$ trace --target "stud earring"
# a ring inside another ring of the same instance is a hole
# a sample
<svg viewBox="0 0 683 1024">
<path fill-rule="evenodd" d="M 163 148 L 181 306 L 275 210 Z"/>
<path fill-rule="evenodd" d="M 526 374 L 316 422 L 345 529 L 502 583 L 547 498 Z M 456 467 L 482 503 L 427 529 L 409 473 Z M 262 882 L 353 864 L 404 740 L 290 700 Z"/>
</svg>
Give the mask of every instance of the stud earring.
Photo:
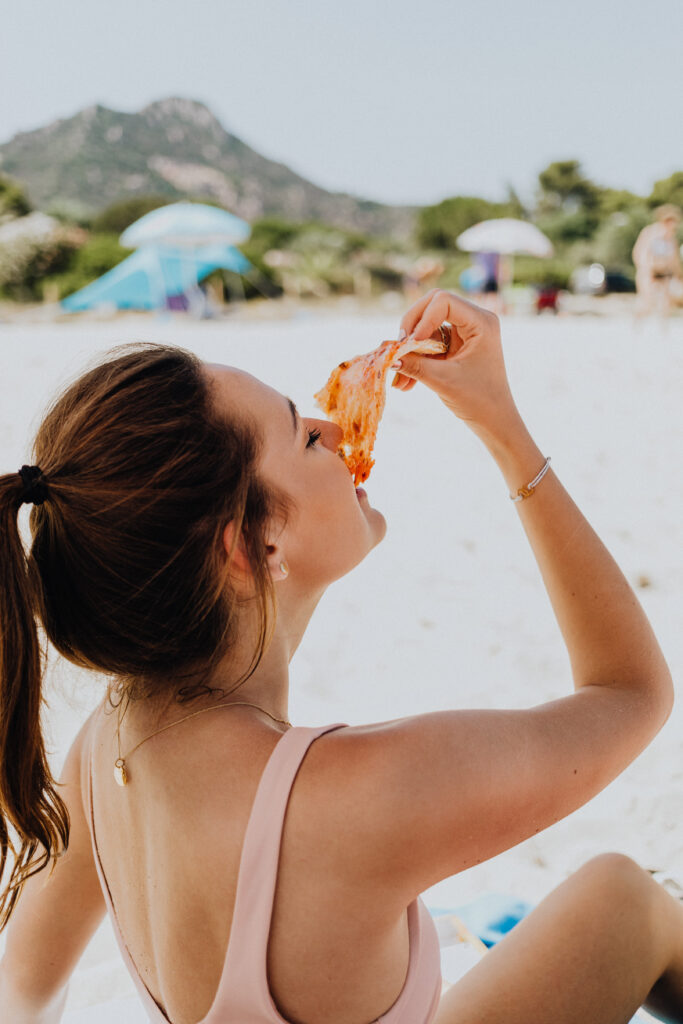
<svg viewBox="0 0 683 1024">
<path fill-rule="evenodd" d="M 282 573 L 285 579 L 289 574 L 289 568 L 286 561 L 282 560 L 279 565 L 279 568 Z"/>
</svg>

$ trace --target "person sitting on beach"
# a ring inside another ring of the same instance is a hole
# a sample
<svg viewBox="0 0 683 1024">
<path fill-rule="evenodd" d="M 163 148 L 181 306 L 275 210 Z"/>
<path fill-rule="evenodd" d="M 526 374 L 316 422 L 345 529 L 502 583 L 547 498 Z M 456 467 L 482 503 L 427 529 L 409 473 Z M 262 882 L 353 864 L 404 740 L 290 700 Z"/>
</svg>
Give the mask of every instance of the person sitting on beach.
<svg viewBox="0 0 683 1024">
<path fill-rule="evenodd" d="M 677 230 L 681 220 L 680 210 L 672 204 L 666 204 L 655 209 L 656 222 L 642 229 L 633 248 L 632 256 L 636 271 L 636 287 L 638 295 L 637 313 L 642 316 L 656 311 L 662 316 L 669 316 L 673 303 L 672 282 L 683 278 Z"/>
<path fill-rule="evenodd" d="M 434 884 L 519 843 L 584 805 L 632 762 L 663 726 L 672 708 L 672 681 L 651 626 L 617 565 L 555 476 L 521 419 L 507 383 L 497 316 L 447 292 L 435 290 L 410 307 L 401 324 L 403 335 L 439 338 L 441 323 L 451 324 L 447 357 L 404 356 L 396 385 L 407 392 L 419 381 L 473 430 L 500 468 L 533 550 L 571 659 L 575 692 L 527 710 L 447 710 L 365 725 L 292 726 L 288 719 L 288 664 L 326 587 L 355 567 L 384 537 L 386 522 L 338 458 L 339 427 L 300 415 L 289 398 L 239 369 L 204 363 L 181 348 L 127 345 L 82 376 L 53 405 L 37 431 L 34 464 L 0 477 L 0 826 L 3 858 L 9 857 L 9 828 L 16 830 L 13 865 L 0 900 L 1 924 L 10 921 L 0 973 L 0 1018 L 12 1024 L 48 1024 L 59 1019 L 69 976 L 107 909 L 149 1019 L 157 1024 L 369 1024 L 625 1024 L 643 1002 L 666 1021 L 683 1021 L 683 907 L 632 860 L 620 854 L 600 854 L 567 879 L 458 982 L 442 994 L 437 931 L 419 895 Z M 57 786 L 50 773 L 41 731 L 41 661 L 36 620 L 65 659 L 108 675 L 108 690 L 73 742 Z M 442 523 L 423 523 L 416 503 L 414 544 L 424 528 L 442 530 L 444 559 L 451 557 L 447 508 Z M 21 504 L 30 503 L 31 551 L 25 556 L 16 522 Z"/>
</svg>

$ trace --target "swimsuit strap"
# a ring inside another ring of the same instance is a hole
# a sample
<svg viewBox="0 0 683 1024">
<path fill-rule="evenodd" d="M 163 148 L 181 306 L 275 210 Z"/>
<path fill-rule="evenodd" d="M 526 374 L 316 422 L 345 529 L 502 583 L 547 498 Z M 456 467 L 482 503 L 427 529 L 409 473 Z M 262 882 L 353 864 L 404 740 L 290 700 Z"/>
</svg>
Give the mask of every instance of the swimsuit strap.
<svg viewBox="0 0 683 1024">
<path fill-rule="evenodd" d="M 205 1021 L 249 1020 L 257 1007 L 265 1020 L 282 1021 L 273 1002 L 267 983 L 267 949 L 272 916 L 284 820 L 291 789 L 298 770 L 311 743 L 325 733 L 344 727 L 345 722 L 316 728 L 292 727 L 277 743 L 264 769 L 252 807 L 243 843 L 229 943 L 223 970 L 215 1001 Z"/>
</svg>

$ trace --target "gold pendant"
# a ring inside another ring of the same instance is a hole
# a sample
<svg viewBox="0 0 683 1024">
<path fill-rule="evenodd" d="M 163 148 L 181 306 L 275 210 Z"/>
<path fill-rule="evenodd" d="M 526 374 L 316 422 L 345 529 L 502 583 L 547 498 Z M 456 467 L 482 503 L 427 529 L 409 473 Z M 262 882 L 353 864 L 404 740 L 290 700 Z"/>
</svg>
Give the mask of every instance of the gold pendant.
<svg viewBox="0 0 683 1024">
<path fill-rule="evenodd" d="M 127 785 L 128 781 L 128 777 L 124 759 L 120 758 L 115 762 L 114 771 L 114 778 L 118 785 L 123 787 Z"/>
</svg>

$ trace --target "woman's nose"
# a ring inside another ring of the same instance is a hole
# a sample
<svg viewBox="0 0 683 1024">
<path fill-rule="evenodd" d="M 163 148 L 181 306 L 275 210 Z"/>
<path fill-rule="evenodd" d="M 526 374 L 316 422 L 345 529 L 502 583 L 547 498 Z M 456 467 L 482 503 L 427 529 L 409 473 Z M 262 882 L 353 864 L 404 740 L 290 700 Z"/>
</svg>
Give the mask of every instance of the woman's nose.
<svg viewBox="0 0 683 1024">
<path fill-rule="evenodd" d="M 323 431 L 323 439 L 326 446 L 335 452 L 338 448 L 343 438 L 343 430 L 336 424 L 329 421 L 325 421 Z"/>
</svg>

